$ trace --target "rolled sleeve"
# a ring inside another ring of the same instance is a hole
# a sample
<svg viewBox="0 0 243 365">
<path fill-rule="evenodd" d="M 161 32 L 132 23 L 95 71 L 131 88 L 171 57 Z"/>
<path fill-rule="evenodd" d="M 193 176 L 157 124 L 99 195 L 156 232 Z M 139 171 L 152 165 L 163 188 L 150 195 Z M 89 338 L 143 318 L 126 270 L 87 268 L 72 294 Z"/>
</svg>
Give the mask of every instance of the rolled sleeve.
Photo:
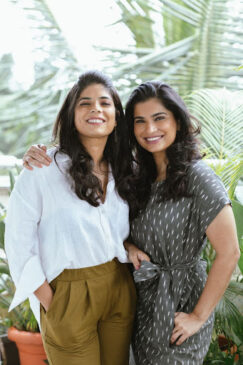
<svg viewBox="0 0 243 365">
<path fill-rule="evenodd" d="M 45 275 L 42 269 L 41 263 L 39 258 L 37 255 L 31 257 L 26 263 L 21 274 L 18 282 L 16 286 L 16 291 L 14 297 L 10 306 L 9 311 L 10 311 L 25 300 L 39 288 L 44 282 L 46 280 Z"/>
<path fill-rule="evenodd" d="M 227 204 L 231 205 L 231 202 L 229 198 L 226 190 L 221 180 L 209 166 L 203 161 L 199 161 L 193 168 L 192 172 L 194 188 L 195 200 L 195 214 L 198 220 L 198 228 L 201 232 L 202 235 L 205 235 L 207 229 L 210 224 L 224 207 Z"/>
<path fill-rule="evenodd" d="M 42 212 L 42 204 L 41 179 L 37 174 L 37 172 L 23 171 L 17 180 L 13 191 L 10 197 L 7 212 L 5 236 L 5 249 L 8 260 L 11 275 L 16 287 L 16 291 L 12 302 L 9 309 L 11 310 L 25 300 L 45 282 L 46 276 L 43 270 L 39 253 L 39 247 L 38 226 Z"/>
</svg>

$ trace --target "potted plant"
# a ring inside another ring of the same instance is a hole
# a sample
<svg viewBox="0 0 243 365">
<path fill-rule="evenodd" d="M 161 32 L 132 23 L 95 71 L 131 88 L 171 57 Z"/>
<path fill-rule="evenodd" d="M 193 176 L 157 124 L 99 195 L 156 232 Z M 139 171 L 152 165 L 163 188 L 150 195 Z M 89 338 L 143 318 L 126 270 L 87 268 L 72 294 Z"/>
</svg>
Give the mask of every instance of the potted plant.
<svg viewBox="0 0 243 365">
<path fill-rule="evenodd" d="M 8 334 L 8 338 L 16 343 L 18 349 L 20 362 L 21 365 L 44 365 L 47 357 L 45 353 L 41 336 L 37 322 L 31 310 L 28 300 L 16 307 L 11 312 L 7 312 L 15 292 L 15 287 L 10 274 L 7 260 L 4 251 L 4 236 L 5 226 L 4 219 L 6 215 L 6 209 L 0 204 L 0 324 L 1 328 L 7 330 Z M 2 355 L 6 357 L 6 364 L 13 365 L 19 365 L 18 359 L 12 360 L 10 361 L 7 357 L 7 351 L 3 350 L 4 354 Z M 11 180 L 13 183 L 13 177 L 11 173 Z"/>
<path fill-rule="evenodd" d="M 14 341 L 9 340 L 7 335 L 6 330 L 3 326 L 0 325 L 0 364 L 3 365 L 7 364 L 20 365 L 19 358 L 18 350 Z"/>
</svg>

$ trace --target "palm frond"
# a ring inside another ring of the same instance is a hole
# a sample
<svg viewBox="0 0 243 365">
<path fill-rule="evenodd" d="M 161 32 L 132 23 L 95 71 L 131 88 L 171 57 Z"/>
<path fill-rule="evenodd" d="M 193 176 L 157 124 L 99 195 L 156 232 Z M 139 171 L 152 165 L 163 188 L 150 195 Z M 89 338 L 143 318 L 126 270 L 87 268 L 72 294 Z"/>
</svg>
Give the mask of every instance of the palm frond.
<svg viewBox="0 0 243 365">
<path fill-rule="evenodd" d="M 201 136 L 204 146 L 210 152 L 210 158 L 214 159 L 217 163 L 213 165 L 216 173 L 220 175 L 224 183 L 228 188 L 230 197 L 233 198 L 235 189 L 243 173 L 243 156 L 242 152 L 243 142 L 242 116 L 243 110 L 242 100 L 243 96 L 243 92 L 231 92 L 225 89 L 217 90 L 202 89 L 194 92 L 185 99 L 190 111 L 200 122 L 202 126 L 202 131 Z"/>
<path fill-rule="evenodd" d="M 234 281 L 231 281 L 228 286 L 228 287 L 225 292 L 226 297 L 231 298 L 236 295 L 242 296 L 243 294 L 243 283 Z"/>
<path fill-rule="evenodd" d="M 150 63 L 146 73 L 139 66 L 141 63 L 141 58 L 137 54 L 137 64 L 135 59 L 131 68 L 126 75 L 126 79 L 129 79 L 129 75 L 136 75 L 137 79 L 153 79 L 161 77 L 163 81 L 163 73 L 166 71 L 169 83 L 178 89 L 181 95 L 186 95 L 195 89 L 208 88 L 221 88 L 225 86 L 229 89 L 243 89 L 243 83 L 242 79 L 243 71 L 239 66 L 242 62 L 243 40 L 243 34 L 241 25 L 243 13 L 243 2 L 238 3 L 237 14 L 234 10 L 234 0 L 209 0 L 205 1 L 173 0 L 167 0 L 159 1 L 151 0 L 146 2 L 148 6 L 160 13 L 162 17 L 160 39 L 151 51 L 151 56 L 159 48 L 171 45 L 177 45 L 181 41 L 193 36 L 194 40 L 191 44 L 188 52 L 193 56 L 184 63 L 181 54 L 176 61 L 173 57 L 167 60 L 168 63 L 165 66 L 163 57 L 157 58 L 155 63 Z M 128 24 L 125 17 L 121 19 L 129 28 L 136 38 L 136 23 L 131 20 Z M 175 62 L 182 62 L 181 67 L 175 67 Z M 123 1 L 117 0 L 116 2 L 121 8 Z M 133 17 L 135 17 L 136 9 L 133 9 Z M 153 19 L 153 13 L 150 12 L 150 19 Z M 143 44 L 137 44 L 138 48 Z M 133 4 L 132 0 L 128 3 Z"/>
<path fill-rule="evenodd" d="M 224 333 L 230 338 L 234 340 L 238 339 L 238 343 L 236 342 L 237 346 L 243 343 L 243 334 L 242 330 L 243 326 L 243 318 L 241 314 L 230 298 L 225 294 L 217 306 L 216 311 L 216 325 L 221 328 L 224 329 Z"/>
<path fill-rule="evenodd" d="M 115 2 L 119 5 L 121 13 L 121 17 L 120 22 L 123 22 L 128 27 L 132 34 L 137 48 L 144 47 L 149 47 L 153 48 L 155 46 L 155 42 L 153 28 L 153 20 L 151 16 L 150 11 L 153 9 L 150 2 L 148 2 L 141 0 L 136 1 L 130 0 L 119 0 Z"/>
</svg>

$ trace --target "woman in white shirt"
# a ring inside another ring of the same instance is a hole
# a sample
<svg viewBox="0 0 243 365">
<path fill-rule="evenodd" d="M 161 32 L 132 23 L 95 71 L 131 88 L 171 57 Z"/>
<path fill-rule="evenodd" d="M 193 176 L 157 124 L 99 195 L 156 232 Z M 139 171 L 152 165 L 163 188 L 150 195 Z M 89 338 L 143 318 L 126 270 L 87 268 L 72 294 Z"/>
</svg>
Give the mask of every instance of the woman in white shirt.
<svg viewBox="0 0 243 365">
<path fill-rule="evenodd" d="M 31 172 L 25 169 L 18 178 L 10 198 L 6 223 L 6 251 L 12 276 L 16 286 L 16 291 L 10 310 L 29 297 L 34 314 L 41 325 L 42 336 L 50 365 L 124 365 L 129 363 L 129 346 L 135 309 L 136 296 L 133 281 L 126 265 L 127 257 L 123 244 L 129 233 L 128 205 L 124 199 L 127 193 L 123 178 L 129 175 L 131 157 L 126 146 L 126 132 L 123 111 L 119 96 L 109 80 L 101 73 L 95 71 L 83 74 L 67 95 L 55 122 L 53 134 L 58 146 L 48 151 L 49 158 L 55 160 L 49 168 L 35 169 Z"/>
</svg>

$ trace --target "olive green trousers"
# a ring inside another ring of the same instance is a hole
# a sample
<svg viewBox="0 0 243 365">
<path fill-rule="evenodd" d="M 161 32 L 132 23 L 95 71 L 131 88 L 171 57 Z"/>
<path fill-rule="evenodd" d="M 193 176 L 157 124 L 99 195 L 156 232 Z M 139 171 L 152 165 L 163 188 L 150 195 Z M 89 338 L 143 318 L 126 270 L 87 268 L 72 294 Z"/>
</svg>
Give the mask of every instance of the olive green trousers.
<svg viewBox="0 0 243 365">
<path fill-rule="evenodd" d="M 65 270 L 50 283 L 54 291 L 54 296 L 51 304 L 47 312 L 41 306 L 41 332 L 48 359 L 49 365 L 129 365 L 129 347 L 130 343 L 136 304 L 136 293 L 132 277 L 126 264 L 122 264 L 115 260 L 101 265 L 87 268 Z"/>
</svg>

